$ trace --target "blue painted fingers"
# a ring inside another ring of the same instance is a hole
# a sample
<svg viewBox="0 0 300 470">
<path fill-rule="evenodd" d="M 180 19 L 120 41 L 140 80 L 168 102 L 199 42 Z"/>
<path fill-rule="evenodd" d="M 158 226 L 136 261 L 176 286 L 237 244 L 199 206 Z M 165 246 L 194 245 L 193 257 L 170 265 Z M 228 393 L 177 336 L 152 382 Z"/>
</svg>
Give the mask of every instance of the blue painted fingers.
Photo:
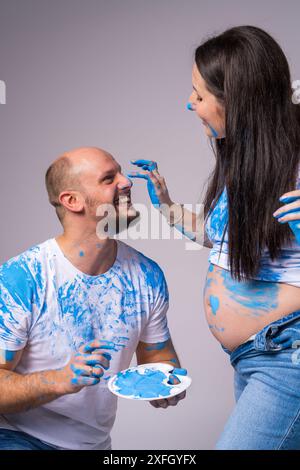
<svg viewBox="0 0 300 470">
<path fill-rule="evenodd" d="M 153 175 L 153 171 L 157 170 L 157 163 L 153 161 L 139 159 L 141 160 L 131 160 L 131 163 L 135 165 L 144 170 L 144 173 L 140 172 L 133 172 L 126 174 L 130 178 L 139 178 L 147 180 L 147 188 L 150 199 L 153 205 L 157 208 L 160 206 L 160 202 L 159 197 L 157 193 L 161 188 L 160 183 L 157 178 Z"/>
<path fill-rule="evenodd" d="M 95 385 L 99 383 L 101 378 L 104 374 L 104 370 L 108 370 L 110 366 L 110 362 L 112 358 L 111 354 L 105 350 L 117 351 L 116 346 L 113 342 L 95 340 L 84 345 L 80 348 L 78 353 L 73 356 L 70 364 L 70 368 L 73 374 L 70 383 L 76 387 Z"/>
<path fill-rule="evenodd" d="M 279 200 L 286 204 L 272 214 L 277 219 L 279 223 L 284 223 L 288 222 L 289 225 L 295 236 L 297 243 L 300 244 L 300 200 L 299 190 L 295 190 L 296 195 L 292 196 L 282 196 Z"/>
</svg>

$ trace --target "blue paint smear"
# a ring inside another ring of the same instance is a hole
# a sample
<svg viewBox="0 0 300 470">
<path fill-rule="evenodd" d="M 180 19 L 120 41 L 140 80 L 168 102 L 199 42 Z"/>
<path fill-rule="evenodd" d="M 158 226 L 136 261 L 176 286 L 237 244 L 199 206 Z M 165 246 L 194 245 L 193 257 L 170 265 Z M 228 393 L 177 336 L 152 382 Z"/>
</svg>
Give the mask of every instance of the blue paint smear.
<svg viewBox="0 0 300 470">
<path fill-rule="evenodd" d="M 208 270 L 209 272 L 213 272 L 214 268 L 214 266 L 211 262 L 209 265 L 209 269 Z"/>
<path fill-rule="evenodd" d="M 258 316 L 262 313 L 268 313 L 278 307 L 278 295 L 280 286 L 274 282 L 269 284 L 267 290 L 265 281 L 251 280 L 244 282 L 238 282 L 232 279 L 230 272 L 222 269 L 221 276 L 223 279 L 223 283 L 227 290 L 230 298 L 244 307 L 252 310 L 254 316 Z"/>
<path fill-rule="evenodd" d="M 165 385 L 163 382 L 167 377 L 164 373 L 158 370 L 145 369 L 143 374 L 136 370 L 128 370 L 125 372 L 119 372 L 115 384 L 120 394 L 137 398 L 143 398 L 162 397 L 170 395 L 171 391 L 173 387 Z"/>
<path fill-rule="evenodd" d="M 150 346 L 150 345 L 146 347 L 145 348 L 146 351 L 158 351 L 164 349 L 167 343 L 167 341 L 163 341 L 165 342 L 156 343 Z"/>
<path fill-rule="evenodd" d="M 212 309 L 212 313 L 215 315 L 217 314 L 217 311 L 219 307 L 220 303 L 218 297 L 211 295 L 209 297 L 209 302 Z"/>
</svg>

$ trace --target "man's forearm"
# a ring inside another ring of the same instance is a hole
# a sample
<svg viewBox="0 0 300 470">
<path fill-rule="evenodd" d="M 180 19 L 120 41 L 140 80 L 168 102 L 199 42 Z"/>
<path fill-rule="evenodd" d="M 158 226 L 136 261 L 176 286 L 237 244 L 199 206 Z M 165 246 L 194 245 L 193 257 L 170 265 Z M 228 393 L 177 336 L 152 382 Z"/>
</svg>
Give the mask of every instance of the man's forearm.
<svg viewBox="0 0 300 470">
<path fill-rule="evenodd" d="M 30 374 L 23 375 L 7 370 L 0 370 L 0 414 L 18 413 L 23 412 L 54 400 L 65 394 L 59 391 L 59 389 L 56 378 L 57 378 L 57 374 L 55 370 L 37 372 Z"/>
</svg>

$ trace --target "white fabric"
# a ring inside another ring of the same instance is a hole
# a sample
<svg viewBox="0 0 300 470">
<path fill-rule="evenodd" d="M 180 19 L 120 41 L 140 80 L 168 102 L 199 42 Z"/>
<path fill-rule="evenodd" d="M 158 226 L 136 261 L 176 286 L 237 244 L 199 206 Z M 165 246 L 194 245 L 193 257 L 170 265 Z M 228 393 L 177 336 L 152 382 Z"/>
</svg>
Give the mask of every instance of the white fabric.
<svg viewBox="0 0 300 470">
<path fill-rule="evenodd" d="M 63 254 L 55 239 L 50 239 L 13 258 L 0 267 L 0 348 L 8 350 L 23 350 L 22 358 L 14 372 L 21 374 L 60 368 L 67 364 L 72 354 L 82 345 L 94 339 L 108 340 L 119 344 L 118 352 L 110 351 L 112 357 L 111 366 L 98 385 L 83 388 L 80 392 L 63 396 L 49 403 L 22 413 L 4 415 L 0 421 L 0 427 L 21 430 L 50 444 L 66 449 L 109 449 L 111 444 L 109 434 L 114 422 L 118 399 L 107 389 L 107 380 L 114 374 L 128 367 L 139 341 L 154 343 L 166 341 L 169 337 L 166 315 L 168 307 L 168 290 L 163 273 L 156 263 L 121 241 L 117 241 L 118 249 L 114 265 L 104 274 L 97 276 L 89 276 L 76 269 Z"/>
</svg>

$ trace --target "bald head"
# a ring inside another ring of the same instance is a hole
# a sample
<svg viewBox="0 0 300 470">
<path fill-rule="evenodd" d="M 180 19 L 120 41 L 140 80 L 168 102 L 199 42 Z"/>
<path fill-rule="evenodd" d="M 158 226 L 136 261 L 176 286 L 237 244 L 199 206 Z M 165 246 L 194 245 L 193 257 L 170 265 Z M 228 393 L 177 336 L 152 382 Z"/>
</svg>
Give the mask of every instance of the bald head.
<svg viewBox="0 0 300 470">
<path fill-rule="evenodd" d="M 104 150 L 96 147 L 80 147 L 64 153 L 51 164 L 46 173 L 46 186 L 50 203 L 55 207 L 59 219 L 62 223 L 65 211 L 59 200 L 60 194 L 64 191 L 71 190 L 83 192 L 82 178 L 85 174 L 92 173 L 99 167 L 99 164 L 108 160 L 114 160 L 112 156 Z"/>
</svg>

